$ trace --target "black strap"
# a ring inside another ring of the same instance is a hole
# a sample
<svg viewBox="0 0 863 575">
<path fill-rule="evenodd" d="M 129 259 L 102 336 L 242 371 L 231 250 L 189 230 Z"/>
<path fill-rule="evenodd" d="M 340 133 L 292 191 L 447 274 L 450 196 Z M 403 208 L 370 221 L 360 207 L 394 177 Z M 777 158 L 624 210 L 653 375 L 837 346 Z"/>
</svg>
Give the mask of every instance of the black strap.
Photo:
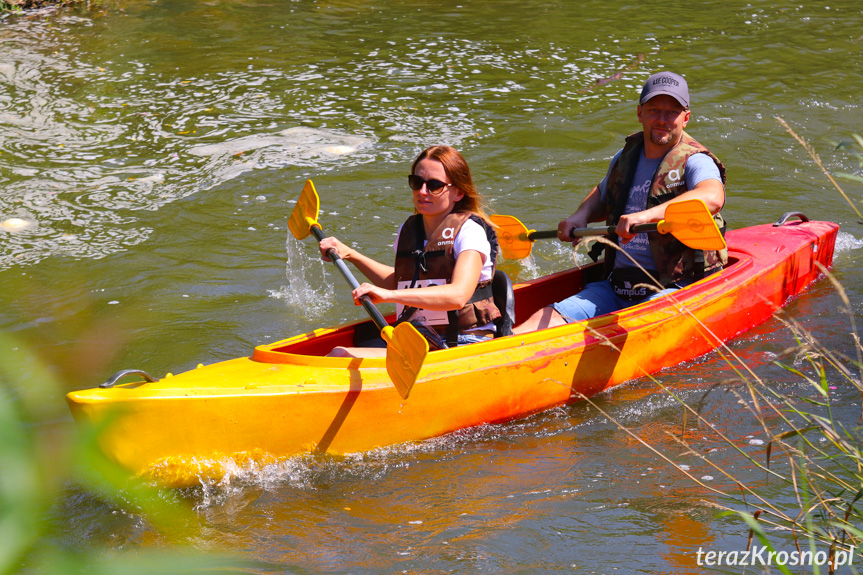
<svg viewBox="0 0 863 575">
<path fill-rule="evenodd" d="M 459 332 L 459 310 L 452 310 L 447 312 L 448 322 L 446 333 L 446 342 L 449 347 L 453 347 L 457 346 L 457 340 Z M 477 288 L 472 295 L 467 304 L 473 303 L 481 300 L 493 298 L 493 293 L 492 282 L 489 282 L 488 285 Z"/>
<path fill-rule="evenodd" d="M 403 251 L 397 251 L 397 257 L 412 256 L 415 262 L 414 270 L 414 274 L 409 288 L 414 288 L 419 277 L 420 270 L 427 271 L 427 266 L 424 254 L 424 244 L 425 240 L 424 225 L 421 214 L 418 214 L 415 223 L 415 233 L 414 250 L 407 253 Z M 410 306 L 405 306 L 401 314 L 397 319 L 397 324 L 401 322 L 409 320 L 418 308 Z"/>
<path fill-rule="evenodd" d="M 414 275 L 409 288 L 414 288 L 419 278 L 420 270 L 425 273 L 428 271 L 427 262 L 428 257 L 439 257 L 445 255 L 446 250 L 424 251 L 425 235 L 422 215 L 418 215 L 415 225 L 415 235 L 414 250 L 407 252 L 403 250 L 396 253 L 397 257 L 411 256 L 415 259 Z M 459 310 L 452 310 L 447 312 L 448 323 L 446 333 L 446 342 L 449 347 L 456 347 L 459 330 Z M 491 261 L 495 262 L 499 247 L 494 230 L 477 216 L 471 214 L 470 218 L 481 225 L 485 231 L 491 247 L 490 254 Z M 467 303 L 493 298 L 493 292 L 491 282 L 486 286 L 476 289 Z M 416 312 L 417 308 L 405 306 L 396 323 L 407 321 Z"/>
<path fill-rule="evenodd" d="M 446 333 L 446 343 L 451 348 L 456 347 L 458 343 L 459 321 L 460 310 L 452 310 L 447 312 L 448 322 Z"/>
<path fill-rule="evenodd" d="M 588 256 L 595 262 L 599 260 L 605 250 L 606 246 L 603 242 L 594 242 L 588 252 Z"/>
<path fill-rule="evenodd" d="M 492 285 L 490 281 L 486 286 L 482 287 L 478 287 L 476 289 L 467 303 L 474 303 L 481 300 L 493 298 L 493 294 Z"/>
<path fill-rule="evenodd" d="M 416 265 L 415 270 L 415 274 L 410 287 L 414 287 L 415 282 L 417 281 L 420 269 L 424 273 L 428 271 L 428 258 L 442 256 L 445 254 L 445 250 L 440 250 L 425 252 L 421 250 L 413 250 L 411 251 L 398 251 L 396 254 L 397 257 L 410 257 L 414 259 Z"/>
<path fill-rule="evenodd" d="M 700 249 L 695 249 L 693 257 L 694 261 L 693 276 L 695 280 L 700 280 L 704 278 L 705 274 L 705 263 L 704 250 Z"/>
<path fill-rule="evenodd" d="M 705 261 L 704 250 L 696 249 L 694 252 L 694 267 L 693 271 L 695 280 L 699 280 L 704 278 L 706 274 L 706 265 Z M 727 227 L 727 224 L 724 224 L 719 230 L 724 238 Z"/>
</svg>

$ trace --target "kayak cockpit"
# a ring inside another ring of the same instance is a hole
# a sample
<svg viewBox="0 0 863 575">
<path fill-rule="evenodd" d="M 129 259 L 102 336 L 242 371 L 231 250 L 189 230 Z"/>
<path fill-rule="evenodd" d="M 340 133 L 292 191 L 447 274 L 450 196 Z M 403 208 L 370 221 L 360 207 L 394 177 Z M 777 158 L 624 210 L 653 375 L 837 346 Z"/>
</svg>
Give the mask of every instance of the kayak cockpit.
<svg viewBox="0 0 863 575">
<path fill-rule="evenodd" d="M 350 323 L 330 328 L 319 329 L 270 344 L 262 345 L 255 348 L 252 360 L 270 363 L 294 363 L 301 360 L 296 356 L 325 356 L 335 347 L 362 347 L 362 343 L 378 336 L 379 332 L 373 322 L 367 321 Z M 515 310 L 516 318 L 526 318 L 538 309 L 580 291 L 584 284 L 599 279 L 602 267 L 601 263 L 570 269 L 513 286 L 515 294 Z M 366 358 L 363 365 L 375 365 L 376 358 Z M 391 325 L 395 320 L 395 314 L 385 318 Z"/>
<path fill-rule="evenodd" d="M 367 320 L 312 331 L 273 343 L 255 347 L 252 360 L 268 363 L 306 363 L 310 356 L 318 358 L 325 356 L 335 347 L 362 347 L 364 342 L 377 337 L 379 332 L 373 322 Z M 522 283 L 514 285 L 516 319 L 527 318 L 537 310 L 576 293 L 586 284 L 601 279 L 602 262 L 581 267 L 573 268 Z M 636 313 L 645 306 L 665 306 L 665 303 L 647 302 L 627 309 L 626 314 Z M 740 258 L 732 257 L 722 274 L 727 276 L 735 266 Z M 378 367 L 376 360 L 383 366 L 383 359 L 365 358 L 362 365 Z M 603 315 L 590 321 L 591 326 L 598 327 L 607 323 Z M 706 282 L 716 280 L 716 275 L 699 282 L 680 294 L 688 293 L 695 285 L 700 286 Z M 384 318 L 391 324 L 395 321 L 395 315 Z M 345 359 L 331 358 L 343 362 Z M 741 254 L 744 259 L 749 258 Z"/>
</svg>

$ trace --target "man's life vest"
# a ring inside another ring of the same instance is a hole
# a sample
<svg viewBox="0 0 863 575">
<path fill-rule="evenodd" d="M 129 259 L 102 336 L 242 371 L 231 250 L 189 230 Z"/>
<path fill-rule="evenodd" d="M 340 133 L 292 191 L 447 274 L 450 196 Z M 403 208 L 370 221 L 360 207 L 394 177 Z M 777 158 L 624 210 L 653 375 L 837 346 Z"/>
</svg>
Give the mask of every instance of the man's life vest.
<svg viewBox="0 0 863 575">
<path fill-rule="evenodd" d="M 495 231 L 480 217 L 467 213 L 450 213 L 431 234 L 424 246 L 425 234 L 422 215 L 416 214 L 408 218 L 402 228 L 397 246 L 395 264 L 395 276 L 398 289 L 436 285 L 450 284 L 455 268 L 456 260 L 454 254 L 455 239 L 464 223 L 470 219 L 482 226 L 491 246 L 490 256 L 493 266 L 498 252 L 498 244 Z M 448 345 L 454 346 L 459 332 L 486 325 L 500 317 L 500 312 L 493 302 L 491 280 L 479 282 L 473 295 L 463 309 L 446 312 L 399 306 L 398 322 L 422 318 L 425 323 L 446 336 Z"/>
<path fill-rule="evenodd" d="M 656 267 L 660 284 L 666 286 L 682 280 L 697 280 L 722 269 L 727 262 L 727 249 L 716 251 L 695 250 L 684 245 L 671 234 L 648 233 L 649 243 Z M 662 204 L 688 191 L 685 176 L 685 169 L 688 158 L 699 153 L 707 154 L 718 167 L 724 186 L 726 179 L 724 166 L 716 156 L 684 132 L 681 139 L 663 158 L 654 176 L 652 185 L 648 196 L 646 209 Z M 638 132 L 627 137 L 625 145 L 607 180 L 606 201 L 607 225 L 615 225 L 624 212 L 635 171 L 644 146 L 644 132 Z M 614 266 L 616 249 L 606 247 L 605 268 L 606 277 L 610 276 Z M 724 235 L 726 225 L 722 215 L 718 213 L 713 218 Z M 609 239 L 614 242 L 618 242 L 618 235 L 612 234 Z"/>
</svg>

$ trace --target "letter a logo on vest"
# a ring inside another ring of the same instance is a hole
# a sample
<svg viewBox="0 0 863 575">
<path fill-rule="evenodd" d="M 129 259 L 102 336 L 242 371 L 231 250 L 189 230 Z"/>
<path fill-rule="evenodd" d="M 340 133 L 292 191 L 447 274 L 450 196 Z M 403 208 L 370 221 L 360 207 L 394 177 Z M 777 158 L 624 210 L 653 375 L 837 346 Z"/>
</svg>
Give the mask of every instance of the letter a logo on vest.
<svg viewBox="0 0 863 575">
<path fill-rule="evenodd" d="M 445 228 L 442 232 L 442 237 L 447 240 L 449 240 L 453 239 L 455 230 L 453 227 L 447 227 L 449 228 Z"/>
<path fill-rule="evenodd" d="M 668 176 L 672 181 L 676 182 L 680 180 L 680 174 L 678 169 L 674 169 L 670 171 L 669 170 Z"/>
</svg>

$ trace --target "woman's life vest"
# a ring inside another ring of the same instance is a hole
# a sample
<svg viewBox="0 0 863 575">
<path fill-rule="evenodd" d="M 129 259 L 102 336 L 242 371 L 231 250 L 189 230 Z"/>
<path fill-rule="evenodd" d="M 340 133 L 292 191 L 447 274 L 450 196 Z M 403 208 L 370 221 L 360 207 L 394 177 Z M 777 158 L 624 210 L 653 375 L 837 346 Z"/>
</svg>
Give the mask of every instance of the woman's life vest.
<svg viewBox="0 0 863 575">
<path fill-rule="evenodd" d="M 727 262 L 727 249 L 716 251 L 695 250 L 684 245 L 671 234 L 649 233 L 649 243 L 658 274 L 660 285 L 668 286 L 682 280 L 694 281 L 720 270 Z M 708 155 L 718 167 L 724 186 L 726 179 L 724 166 L 716 156 L 684 132 L 680 141 L 665 155 L 655 173 L 648 196 L 646 209 L 666 202 L 688 191 L 685 175 L 686 160 L 695 154 L 702 153 Z M 607 225 L 615 225 L 624 212 L 635 171 L 644 146 L 644 135 L 642 131 L 626 137 L 626 143 L 617 161 L 610 171 L 607 182 L 606 195 Z M 605 268 L 606 277 L 610 276 L 614 266 L 616 249 L 606 247 Z M 718 213 L 713 218 L 724 235 L 726 225 L 722 215 Z M 612 234 L 609 239 L 614 242 L 618 242 L 618 235 Z"/>
<path fill-rule="evenodd" d="M 401 230 L 396 251 L 395 274 L 398 289 L 436 285 L 450 284 L 455 268 L 456 260 L 454 254 L 455 239 L 464 223 L 470 219 L 482 226 L 491 246 L 490 257 L 493 266 L 498 252 L 498 244 L 495 231 L 481 217 L 468 213 L 450 213 L 432 233 L 425 244 L 425 232 L 422 215 L 416 214 L 408 218 Z M 446 334 L 447 344 L 454 347 L 458 333 L 474 328 L 485 326 L 501 316 L 493 301 L 491 280 L 479 282 L 473 295 L 463 309 L 450 311 L 436 311 L 410 307 L 398 306 L 398 321 L 420 320 L 440 333 Z"/>
</svg>

